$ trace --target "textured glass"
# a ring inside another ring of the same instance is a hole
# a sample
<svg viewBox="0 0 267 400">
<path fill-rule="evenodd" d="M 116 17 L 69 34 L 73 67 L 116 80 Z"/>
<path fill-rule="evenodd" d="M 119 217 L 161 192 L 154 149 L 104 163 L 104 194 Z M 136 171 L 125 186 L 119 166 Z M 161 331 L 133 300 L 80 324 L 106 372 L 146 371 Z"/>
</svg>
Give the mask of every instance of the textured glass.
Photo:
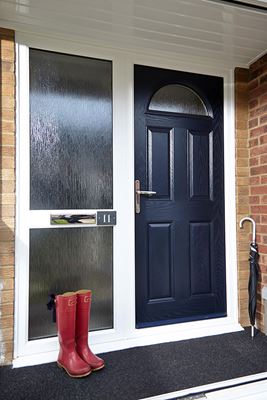
<svg viewBox="0 0 267 400">
<path fill-rule="evenodd" d="M 165 112 L 179 113 L 197 115 L 208 115 L 208 113 L 205 105 L 201 98 L 191 89 L 181 85 L 174 84 L 170 85 L 167 85 L 158 90 L 153 96 L 150 102 L 149 106 L 149 110 Z"/>
<path fill-rule="evenodd" d="M 113 328 L 113 286 L 112 277 L 113 273 L 112 246 L 113 234 L 112 227 L 102 227 L 100 228 L 60 228 L 30 229 L 30 264 L 29 319 L 29 339 L 34 339 L 52 336 L 56 334 L 56 324 L 52 322 L 52 313 L 46 309 L 49 294 L 59 294 L 68 291 L 76 291 L 80 289 L 92 289 L 92 301 L 90 330 Z"/>
<path fill-rule="evenodd" d="M 112 76 L 112 63 L 108 61 L 87 58 L 38 50 L 30 49 L 30 168 L 30 205 L 31 209 L 87 209 L 112 208 Z"/>
</svg>

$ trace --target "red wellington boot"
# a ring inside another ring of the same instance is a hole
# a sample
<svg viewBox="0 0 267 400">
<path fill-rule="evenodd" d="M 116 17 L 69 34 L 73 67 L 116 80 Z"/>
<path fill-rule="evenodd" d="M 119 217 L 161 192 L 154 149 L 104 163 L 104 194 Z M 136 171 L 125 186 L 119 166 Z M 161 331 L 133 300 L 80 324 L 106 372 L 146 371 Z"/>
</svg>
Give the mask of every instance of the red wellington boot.
<svg viewBox="0 0 267 400">
<path fill-rule="evenodd" d="M 76 293 L 77 297 L 77 301 L 76 328 L 76 350 L 80 357 L 90 365 L 93 371 L 100 370 L 105 366 L 104 361 L 100 358 L 93 354 L 88 345 L 88 335 L 90 315 L 91 301 L 91 290 L 81 290 Z"/>
<path fill-rule="evenodd" d="M 75 292 L 69 292 L 56 296 L 56 315 L 58 334 L 60 349 L 57 362 L 58 366 L 65 369 L 69 376 L 77 378 L 86 376 L 90 374 L 92 369 L 84 360 L 80 358 L 76 351 L 75 340 L 75 332 L 76 310 L 76 303 L 77 301 Z"/>
</svg>

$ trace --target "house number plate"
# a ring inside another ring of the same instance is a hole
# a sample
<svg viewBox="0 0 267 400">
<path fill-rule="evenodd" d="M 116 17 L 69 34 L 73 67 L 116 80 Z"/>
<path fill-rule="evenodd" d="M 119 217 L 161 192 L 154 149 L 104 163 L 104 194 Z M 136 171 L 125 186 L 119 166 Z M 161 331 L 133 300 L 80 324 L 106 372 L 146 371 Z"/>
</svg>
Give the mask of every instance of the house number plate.
<svg viewBox="0 0 267 400">
<path fill-rule="evenodd" d="M 116 211 L 98 211 L 93 213 L 87 214 L 56 214 L 50 215 L 50 225 L 71 225 L 75 224 L 76 225 L 81 224 L 88 225 L 111 226 L 116 225 Z"/>
</svg>

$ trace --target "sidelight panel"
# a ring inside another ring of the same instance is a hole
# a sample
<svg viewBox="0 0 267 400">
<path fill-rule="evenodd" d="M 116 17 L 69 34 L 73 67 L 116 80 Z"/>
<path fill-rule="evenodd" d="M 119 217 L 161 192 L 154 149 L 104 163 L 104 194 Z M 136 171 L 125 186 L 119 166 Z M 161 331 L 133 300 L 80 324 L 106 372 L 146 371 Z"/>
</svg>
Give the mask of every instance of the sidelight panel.
<svg viewBox="0 0 267 400">
<path fill-rule="evenodd" d="M 57 294 L 82 289 L 92 289 L 92 302 L 90 330 L 108 329 L 113 327 L 113 284 L 112 280 L 113 264 L 112 248 L 113 236 L 113 227 L 90 228 L 30 229 L 30 236 L 29 300 L 29 339 L 34 339 L 52 336 L 56 335 L 56 324 L 52 322 L 51 312 L 46 309 L 46 304 L 51 293 Z"/>
<path fill-rule="evenodd" d="M 108 61 L 75 56 L 34 49 L 30 49 L 30 198 L 30 210 L 67 209 L 108 209 L 113 207 L 112 188 L 112 63 Z"/>
</svg>

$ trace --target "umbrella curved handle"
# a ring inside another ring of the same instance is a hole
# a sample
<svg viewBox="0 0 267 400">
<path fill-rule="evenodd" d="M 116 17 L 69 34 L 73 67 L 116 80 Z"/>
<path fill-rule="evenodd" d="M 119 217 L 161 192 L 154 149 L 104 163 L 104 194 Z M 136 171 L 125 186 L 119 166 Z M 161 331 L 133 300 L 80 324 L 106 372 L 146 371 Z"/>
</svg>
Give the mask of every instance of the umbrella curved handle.
<svg viewBox="0 0 267 400">
<path fill-rule="evenodd" d="M 245 217 L 241 219 L 239 225 L 242 230 L 243 226 L 243 223 L 246 221 L 248 221 L 252 223 L 253 227 L 253 232 L 252 241 L 255 245 L 256 241 L 256 224 L 255 220 L 249 217 Z"/>
</svg>

